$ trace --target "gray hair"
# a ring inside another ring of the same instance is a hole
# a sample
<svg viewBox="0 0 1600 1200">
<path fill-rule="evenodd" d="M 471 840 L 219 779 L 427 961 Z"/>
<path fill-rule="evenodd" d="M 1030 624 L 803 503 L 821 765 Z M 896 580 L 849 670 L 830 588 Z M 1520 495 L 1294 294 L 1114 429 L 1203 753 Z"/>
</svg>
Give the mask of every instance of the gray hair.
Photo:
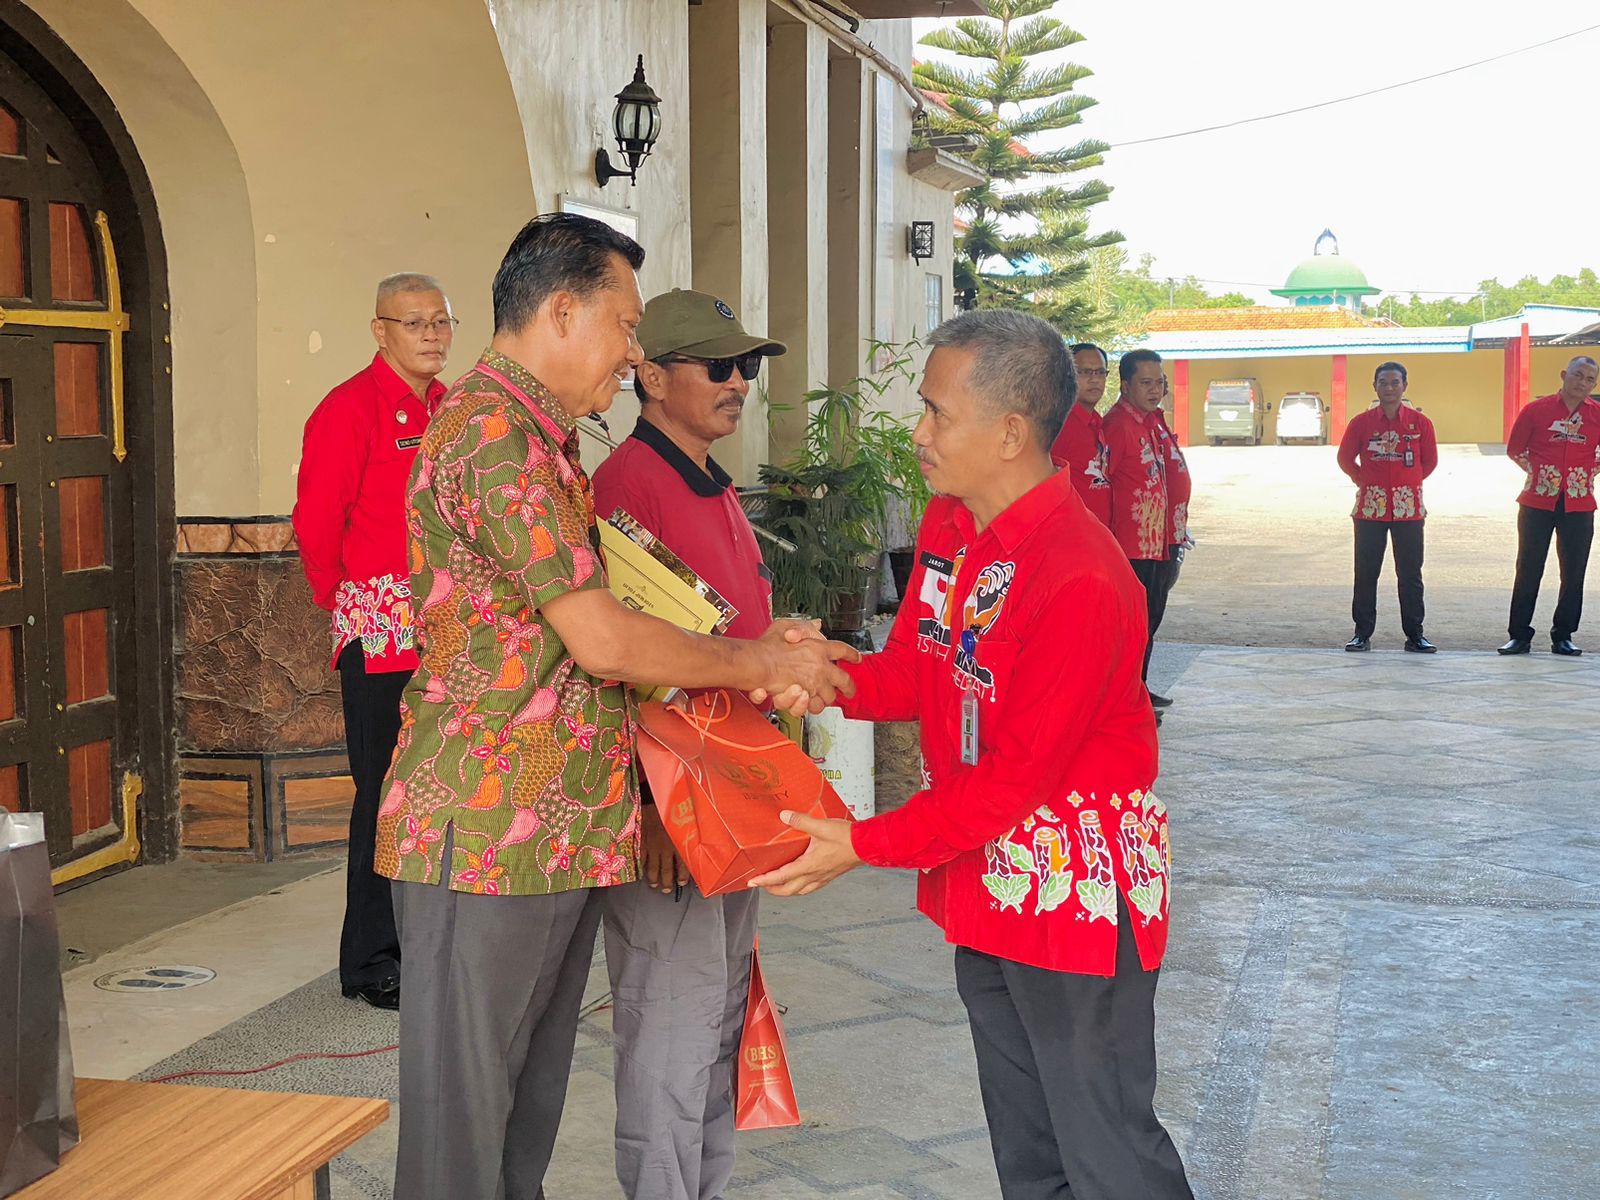
<svg viewBox="0 0 1600 1200">
<path fill-rule="evenodd" d="M 1587 355 L 1578 355 L 1571 359 L 1568 364 L 1568 369 L 1577 364 L 1583 364 L 1600 370 L 1600 363 L 1597 363 L 1596 359 Z"/>
<path fill-rule="evenodd" d="M 1076 372 L 1064 337 L 1041 318 L 1012 310 L 991 309 L 966 312 L 943 323 L 928 337 L 928 346 L 965 350 L 974 355 L 967 382 L 980 401 L 995 416 L 1018 412 L 1029 421 L 1042 448 L 1048 451 L 1058 436 L 1077 396 Z"/>
<path fill-rule="evenodd" d="M 380 280 L 377 286 L 375 304 L 380 306 L 384 300 L 399 294 L 432 291 L 444 292 L 442 285 L 434 276 L 418 272 L 399 272 L 387 276 Z"/>
</svg>

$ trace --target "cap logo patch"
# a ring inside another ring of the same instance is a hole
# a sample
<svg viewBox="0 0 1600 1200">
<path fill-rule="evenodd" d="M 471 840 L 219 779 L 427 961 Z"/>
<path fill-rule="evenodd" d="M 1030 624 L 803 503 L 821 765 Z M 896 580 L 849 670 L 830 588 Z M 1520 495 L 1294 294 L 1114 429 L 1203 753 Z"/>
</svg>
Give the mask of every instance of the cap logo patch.
<svg viewBox="0 0 1600 1200">
<path fill-rule="evenodd" d="M 718 313 L 727 320 L 735 320 L 735 315 L 732 309 L 723 301 L 719 299 L 715 301 L 715 308 Z"/>
</svg>

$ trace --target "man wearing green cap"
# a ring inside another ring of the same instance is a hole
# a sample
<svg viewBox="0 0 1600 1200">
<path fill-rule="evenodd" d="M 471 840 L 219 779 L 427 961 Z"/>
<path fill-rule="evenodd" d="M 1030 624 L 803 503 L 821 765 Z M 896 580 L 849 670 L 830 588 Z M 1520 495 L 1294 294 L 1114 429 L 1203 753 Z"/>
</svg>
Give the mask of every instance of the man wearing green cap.
<svg viewBox="0 0 1600 1200">
<path fill-rule="evenodd" d="M 696 891 L 645 790 L 641 819 L 641 880 L 607 890 L 604 914 L 605 944 L 614 1004 L 617 1173 L 629 1200 L 709 1200 L 722 1197 L 734 1165 L 733 1063 L 742 1033 L 756 923 L 757 891 L 707 898 Z M 622 508 L 650 530 L 739 611 L 728 636 L 756 639 L 771 625 L 771 580 L 731 479 L 709 454 L 714 442 L 734 433 L 763 357 L 785 353 L 784 344 L 748 334 L 726 302 L 704 293 L 676 289 L 647 303 L 637 333 L 645 358 L 635 374 L 641 416 L 633 432 L 593 475 L 598 519 Z"/>
</svg>

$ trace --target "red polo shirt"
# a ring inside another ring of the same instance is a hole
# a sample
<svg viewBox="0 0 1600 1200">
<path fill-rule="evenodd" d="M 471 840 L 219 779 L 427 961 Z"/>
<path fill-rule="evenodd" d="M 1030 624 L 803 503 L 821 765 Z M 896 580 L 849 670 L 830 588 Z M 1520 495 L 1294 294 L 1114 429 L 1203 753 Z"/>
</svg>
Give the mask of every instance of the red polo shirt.
<svg viewBox="0 0 1600 1200">
<path fill-rule="evenodd" d="M 1558 497 L 1563 499 L 1565 512 L 1595 511 L 1594 478 L 1600 465 L 1600 404 L 1587 397 L 1570 413 L 1558 393 L 1532 400 L 1518 415 L 1507 443 L 1506 453 L 1528 473 L 1525 485 L 1517 503 L 1546 511 L 1555 510 Z"/>
<path fill-rule="evenodd" d="M 1093 515 L 1109 527 L 1111 517 L 1111 493 L 1106 471 L 1106 451 L 1100 436 L 1102 419 L 1092 407 L 1075 403 L 1069 412 L 1051 452 L 1052 462 L 1068 473 L 1078 494 Z"/>
<path fill-rule="evenodd" d="M 1422 496 L 1422 483 L 1435 469 L 1439 458 L 1432 422 L 1417 409 L 1402 402 L 1392 420 L 1385 415 L 1381 404 L 1376 404 L 1349 420 L 1338 451 L 1338 466 L 1356 483 L 1358 490 L 1352 516 L 1358 519 L 1385 521 L 1420 521 L 1426 517 Z"/>
<path fill-rule="evenodd" d="M 369 671 L 413 670 L 417 665 L 409 585 L 406 489 L 413 461 L 431 414 L 447 389 L 438 379 L 430 382 L 423 402 L 378 353 L 367 367 L 333 389 L 319 404 L 305 424 L 293 522 L 303 568 L 317 605 L 333 611 L 333 657 L 335 664 L 345 643 L 360 638 Z"/>
<path fill-rule="evenodd" d="M 925 786 L 899 809 L 854 824 L 853 847 L 866 863 L 920 869 L 917 906 L 943 929 L 949 942 L 1045 969 L 1110 976 L 1115 970 L 1118 893 L 1126 898 L 1142 963 L 1147 970 L 1159 966 L 1167 939 L 1169 854 L 1165 806 L 1150 792 L 1159 767 L 1155 723 L 1140 673 L 1146 637 L 1145 593 L 1111 534 L 1083 507 L 1065 473 L 1057 473 L 1012 504 L 979 534 L 966 506 L 946 496 L 931 501 L 919 531 L 916 567 L 884 650 L 848 668 L 858 691 L 841 706 L 851 718 L 920 721 Z M 963 697 L 970 689 L 978 698 L 977 763 L 966 765 L 961 754 Z M 1073 644 L 1087 651 L 1065 651 L 1062 639 L 1069 630 Z"/>
<path fill-rule="evenodd" d="M 1107 476 L 1110 482 L 1112 518 L 1109 526 L 1129 559 L 1165 560 L 1172 525 L 1167 488 L 1164 427 L 1158 412 L 1144 415 L 1126 399 L 1119 399 L 1103 420 L 1101 434 L 1107 453 Z"/>
<path fill-rule="evenodd" d="M 619 508 L 627 511 L 739 611 L 728 631 L 729 637 L 754 638 L 761 636 L 771 624 L 771 583 L 756 538 L 741 506 L 730 476 L 711 458 L 705 471 L 654 425 L 640 417 L 632 434 L 598 467 L 593 476 L 597 519 L 604 520 Z"/>
</svg>

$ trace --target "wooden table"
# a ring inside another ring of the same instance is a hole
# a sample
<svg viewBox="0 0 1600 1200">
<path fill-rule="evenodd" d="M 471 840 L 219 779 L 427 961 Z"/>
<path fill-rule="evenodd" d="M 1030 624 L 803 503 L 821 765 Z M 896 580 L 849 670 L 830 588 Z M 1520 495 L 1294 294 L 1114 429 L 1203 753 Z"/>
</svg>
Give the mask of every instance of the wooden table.
<svg viewBox="0 0 1600 1200">
<path fill-rule="evenodd" d="M 82 1142 L 65 1156 L 59 1169 L 16 1194 L 14 1200 L 295 1200 L 319 1200 L 328 1196 L 328 1162 L 386 1120 L 388 1101 L 79 1078 L 76 1096 Z"/>
</svg>

